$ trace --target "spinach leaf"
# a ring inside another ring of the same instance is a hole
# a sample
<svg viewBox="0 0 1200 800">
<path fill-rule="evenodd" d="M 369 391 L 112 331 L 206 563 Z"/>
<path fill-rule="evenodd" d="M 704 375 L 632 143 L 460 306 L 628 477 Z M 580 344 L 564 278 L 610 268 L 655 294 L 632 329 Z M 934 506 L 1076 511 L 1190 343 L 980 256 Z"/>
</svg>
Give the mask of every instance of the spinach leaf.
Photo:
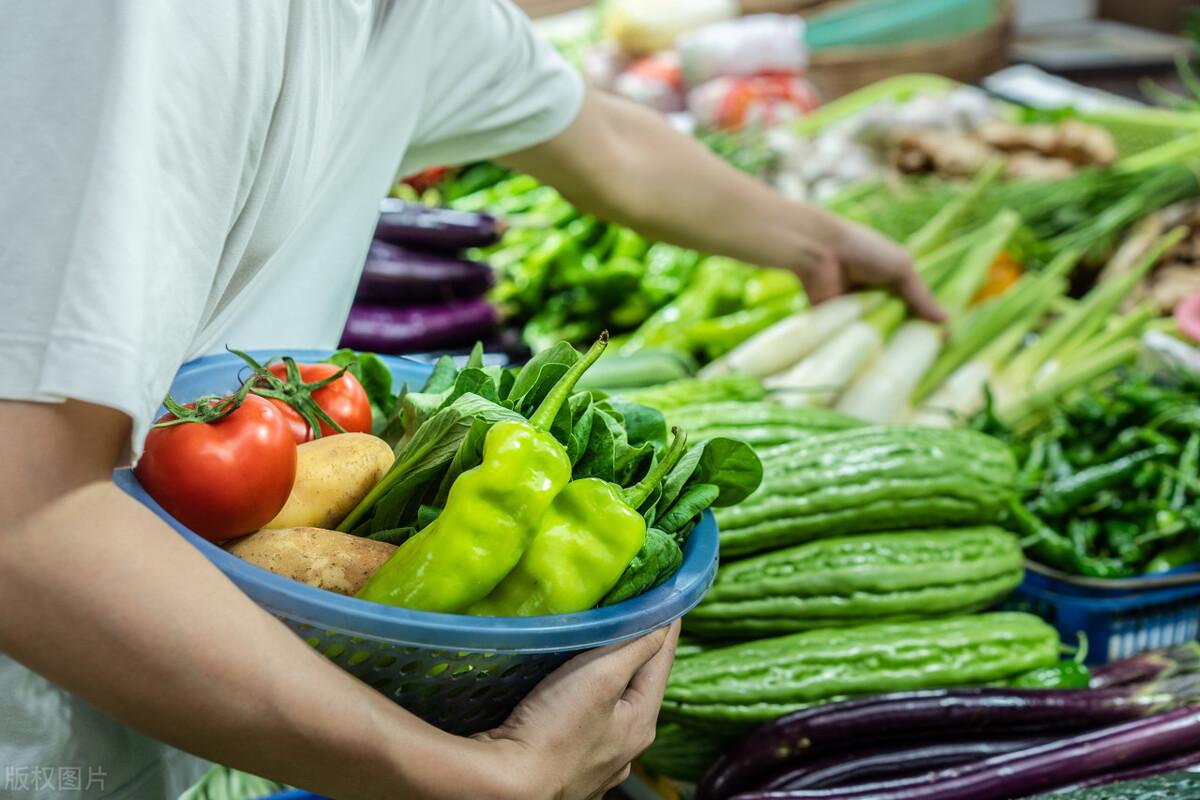
<svg viewBox="0 0 1200 800">
<path fill-rule="evenodd" d="M 482 342 L 477 341 L 473 347 L 469 356 L 464 365 L 464 369 L 481 368 L 484 366 L 484 348 Z"/>
<path fill-rule="evenodd" d="M 373 432 L 377 434 L 383 430 L 398 400 L 392 391 L 392 374 L 386 364 L 377 356 L 371 353 L 358 353 L 346 347 L 335 352 L 327 359 L 328 363 L 348 367 L 348 371 L 356 378 L 363 387 L 368 397 L 372 410 Z"/>
<path fill-rule="evenodd" d="M 720 489 L 712 483 L 691 483 L 682 492 L 670 509 L 657 520 L 656 525 L 664 531 L 673 535 L 681 545 L 687 534 L 681 536 L 676 533 L 686 529 L 690 532 L 688 525 L 715 502 L 720 494 Z"/>
<path fill-rule="evenodd" d="M 692 446 L 668 476 L 664 483 L 660 507 L 673 505 L 686 484 L 693 482 L 714 484 L 721 492 L 713 505 L 726 506 L 736 504 L 751 494 L 758 486 L 762 478 L 762 464 L 752 448 L 740 440 L 723 437 L 714 437 L 699 442 Z"/>
<path fill-rule="evenodd" d="M 527 416 L 531 415 L 541 401 L 572 364 L 578 361 L 580 357 L 577 351 L 567 342 L 560 343 L 537 354 L 526 363 L 515 375 L 512 387 L 502 398 L 508 406 Z"/>
<path fill-rule="evenodd" d="M 498 405 L 500 399 L 493 376 L 480 367 L 468 367 L 459 372 L 451 389 L 442 401 L 439 408 L 445 408 L 465 394 L 475 394 Z"/>
<path fill-rule="evenodd" d="M 656 451 L 666 447 L 668 428 L 662 411 L 643 405 L 614 398 L 608 401 L 615 410 L 621 414 L 629 443 L 636 446 L 646 442 L 652 443 Z"/>
<path fill-rule="evenodd" d="M 372 540 L 381 541 L 398 546 L 402 544 L 417 532 L 415 527 L 405 527 L 385 530 L 372 533 L 366 537 Z"/>
<path fill-rule="evenodd" d="M 455 400 L 446 408 L 439 411 L 415 431 L 410 439 L 400 447 L 395 464 L 373 492 L 373 508 L 355 510 L 342 524 L 359 533 L 365 520 L 366 530 L 373 532 L 411 525 L 429 488 L 438 487 L 477 418 L 493 423 L 502 419 L 521 419 L 519 415 L 479 395 L 467 393 Z"/>
<path fill-rule="evenodd" d="M 657 586 L 677 571 L 683 560 L 682 551 L 674 539 L 668 534 L 656 528 L 649 528 L 643 545 L 619 579 L 617 583 L 601 601 L 600 606 L 611 605 L 641 594 Z"/>
<path fill-rule="evenodd" d="M 454 360 L 449 356 L 442 356 L 437 362 L 421 392 L 428 394 L 434 394 L 446 391 L 453 386 L 459 370 Z"/>
</svg>

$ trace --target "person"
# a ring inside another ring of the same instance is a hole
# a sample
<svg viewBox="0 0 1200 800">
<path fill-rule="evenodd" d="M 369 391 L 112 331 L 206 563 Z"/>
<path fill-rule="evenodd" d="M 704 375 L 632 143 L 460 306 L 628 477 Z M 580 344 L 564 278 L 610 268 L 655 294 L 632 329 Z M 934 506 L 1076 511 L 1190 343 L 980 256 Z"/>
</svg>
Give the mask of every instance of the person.
<svg viewBox="0 0 1200 800">
<path fill-rule="evenodd" d="M 334 347 L 346 317 L 382 199 L 395 177 L 431 166 L 491 158 L 550 183 L 583 209 L 682 246 L 795 270 L 817 303 L 858 283 L 891 287 L 929 319 L 940 314 L 901 247 L 817 208 L 785 200 L 765 184 L 734 171 L 654 113 L 589 90 L 509 0 L 416 0 L 73 2 L 4 0 L 0 38 L 0 326 L 0 427 L 5 431 L 0 526 L 0 759 L 5 797 L 172 797 L 198 775 L 188 753 L 338 798 L 590 798 L 626 777 L 631 760 L 651 741 L 679 627 L 577 657 L 547 678 L 500 728 L 469 739 L 436 730 L 331 664 L 237 590 L 197 551 L 111 482 L 112 469 L 134 457 L 179 364 L 228 344 L 244 348 Z"/>
</svg>

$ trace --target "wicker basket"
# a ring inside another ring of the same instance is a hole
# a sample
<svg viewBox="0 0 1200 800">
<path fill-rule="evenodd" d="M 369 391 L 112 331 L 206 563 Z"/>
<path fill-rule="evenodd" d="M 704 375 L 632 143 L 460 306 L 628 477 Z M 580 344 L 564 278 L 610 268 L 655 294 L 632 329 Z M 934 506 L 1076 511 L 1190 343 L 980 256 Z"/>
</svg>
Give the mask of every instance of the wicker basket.
<svg viewBox="0 0 1200 800">
<path fill-rule="evenodd" d="M 991 25 L 958 39 L 909 43 L 893 47 L 866 46 L 830 49 L 810 54 L 809 78 L 825 100 L 831 100 L 891 76 L 913 73 L 934 73 L 967 83 L 974 82 L 1006 65 L 1014 5 L 1013 0 L 1000 0 L 1000 13 Z M 743 10 L 748 13 L 798 13 L 808 15 L 844 4 L 847 0 L 743 0 Z"/>
</svg>

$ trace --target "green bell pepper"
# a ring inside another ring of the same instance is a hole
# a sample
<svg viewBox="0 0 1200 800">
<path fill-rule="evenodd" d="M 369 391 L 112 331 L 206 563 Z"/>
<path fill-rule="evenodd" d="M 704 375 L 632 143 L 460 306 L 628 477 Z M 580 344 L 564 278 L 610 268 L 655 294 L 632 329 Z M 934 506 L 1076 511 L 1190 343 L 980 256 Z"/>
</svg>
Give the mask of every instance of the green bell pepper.
<svg viewBox="0 0 1200 800">
<path fill-rule="evenodd" d="M 572 466 L 565 449 L 548 431 L 580 376 L 602 353 L 608 341 L 604 335 L 585 355 L 569 368 L 527 421 L 504 421 L 496 423 L 486 434 L 481 465 L 462 473 L 451 486 L 444 509 L 435 520 L 396 550 L 357 593 L 357 598 L 405 608 L 461 614 L 492 591 L 516 565 L 538 531 L 538 521 L 570 479 Z"/>
<path fill-rule="evenodd" d="M 530 616 L 578 612 L 595 606 L 616 583 L 646 539 L 646 521 L 637 510 L 683 455 L 687 437 L 679 432 L 663 457 L 639 483 L 625 490 L 609 482 L 592 477 L 573 481 L 554 498 L 541 520 L 536 535 L 517 565 L 486 598 L 471 607 L 467 613 L 486 616 Z"/>
</svg>

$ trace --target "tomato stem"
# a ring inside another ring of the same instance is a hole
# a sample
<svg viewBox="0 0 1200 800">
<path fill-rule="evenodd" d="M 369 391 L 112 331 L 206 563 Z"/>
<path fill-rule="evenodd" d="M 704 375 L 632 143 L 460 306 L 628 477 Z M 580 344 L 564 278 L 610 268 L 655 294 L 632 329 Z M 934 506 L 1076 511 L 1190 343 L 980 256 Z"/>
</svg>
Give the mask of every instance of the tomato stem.
<svg viewBox="0 0 1200 800">
<path fill-rule="evenodd" d="M 199 423 L 206 424 L 218 421 L 236 410 L 240 407 L 251 390 L 253 378 L 245 381 L 236 393 L 223 397 L 212 395 L 207 395 L 197 399 L 190 408 L 180 404 L 167 394 L 162 404 L 175 419 L 155 423 L 151 428 L 163 428 L 188 423 Z"/>
<path fill-rule="evenodd" d="M 312 433 L 314 439 L 322 436 L 323 425 L 337 433 L 345 433 L 344 428 L 331 418 L 312 397 L 312 393 L 342 378 L 349 368 L 348 364 L 328 377 L 309 383 L 304 383 L 294 358 L 286 356 L 280 358 L 287 372 L 287 379 L 282 379 L 268 370 L 277 359 L 271 359 L 265 364 L 260 364 L 247 353 L 227 347 L 228 351 L 242 359 L 252 368 L 253 373 L 246 383 L 250 386 L 249 391 L 262 397 L 281 401 L 296 411 L 304 420 Z"/>
</svg>

